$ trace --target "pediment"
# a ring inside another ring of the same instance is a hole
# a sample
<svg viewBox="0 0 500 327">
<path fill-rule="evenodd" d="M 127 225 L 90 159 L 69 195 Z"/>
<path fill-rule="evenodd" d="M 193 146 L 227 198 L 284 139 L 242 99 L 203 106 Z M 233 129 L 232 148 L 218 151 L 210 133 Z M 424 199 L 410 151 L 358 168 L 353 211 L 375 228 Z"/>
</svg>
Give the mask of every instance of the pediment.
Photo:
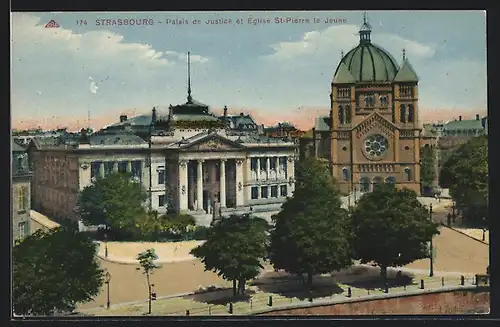
<svg viewBox="0 0 500 327">
<path fill-rule="evenodd" d="M 394 137 L 394 134 L 397 128 L 394 124 L 376 112 L 374 112 L 356 126 L 354 128 L 355 133 L 358 139 L 362 137 L 366 134 L 372 131 L 377 130 L 381 133 L 390 138 Z"/>
<path fill-rule="evenodd" d="M 196 141 L 190 144 L 186 144 L 182 149 L 186 150 L 213 151 L 222 151 L 239 150 L 245 147 L 240 144 L 217 134 L 214 135 L 209 135 L 206 137 Z"/>
</svg>

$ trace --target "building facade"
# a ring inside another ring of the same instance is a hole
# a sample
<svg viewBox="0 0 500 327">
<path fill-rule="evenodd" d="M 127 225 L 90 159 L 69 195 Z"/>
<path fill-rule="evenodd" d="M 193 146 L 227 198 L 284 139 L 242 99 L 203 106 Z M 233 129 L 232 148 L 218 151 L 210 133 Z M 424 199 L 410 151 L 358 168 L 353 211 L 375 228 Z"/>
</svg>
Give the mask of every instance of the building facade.
<svg viewBox="0 0 500 327">
<path fill-rule="evenodd" d="M 385 50 L 371 42 L 371 28 L 366 18 L 359 33 L 360 40 L 357 46 L 341 57 L 331 84 L 331 108 L 329 117 L 330 145 L 330 159 L 332 174 L 338 181 L 343 192 L 348 193 L 358 190 L 365 192 L 372 191 L 374 185 L 380 183 L 389 183 L 408 188 L 420 193 L 420 151 L 425 142 L 422 137 L 419 119 L 418 96 L 418 86 L 419 78 L 403 51 L 403 60 L 400 67 L 393 56 Z"/>
<path fill-rule="evenodd" d="M 92 135 L 84 135 L 78 144 L 67 144 L 59 139 L 33 140 L 30 147 L 35 175 L 33 186 L 33 205 L 36 210 L 50 217 L 78 219 L 75 209 L 79 191 L 88 186 L 96 179 L 112 172 L 127 172 L 144 187 L 148 194 L 150 208 L 162 212 L 180 212 L 192 214 L 199 224 L 208 225 L 216 209 L 219 214 L 251 211 L 257 215 L 261 214 L 270 219 L 270 213 L 278 211 L 283 201 L 294 192 L 295 142 L 262 135 L 252 118 L 246 115 L 228 116 L 226 108 L 222 116 L 213 116 L 208 106 L 194 100 L 189 85 L 187 103 L 170 107 L 166 110 L 154 108 L 150 115 L 143 115 L 133 118 L 120 117 L 120 122 Z"/>
<path fill-rule="evenodd" d="M 30 189 L 31 173 L 29 170 L 27 151 L 28 150 L 13 140 L 11 141 L 12 147 L 11 151 L 12 163 L 12 215 L 11 213 L 12 219 L 13 242 L 21 240 L 30 234 Z"/>
</svg>

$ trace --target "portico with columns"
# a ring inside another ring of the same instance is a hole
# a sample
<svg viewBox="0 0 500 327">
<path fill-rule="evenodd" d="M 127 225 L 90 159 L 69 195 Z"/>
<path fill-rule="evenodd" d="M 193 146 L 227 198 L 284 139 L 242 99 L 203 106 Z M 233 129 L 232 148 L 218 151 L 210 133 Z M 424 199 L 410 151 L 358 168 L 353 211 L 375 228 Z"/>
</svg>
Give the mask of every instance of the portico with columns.
<svg viewBox="0 0 500 327">
<path fill-rule="evenodd" d="M 253 207 L 257 208 L 261 205 L 280 204 L 293 193 L 294 179 L 294 145 L 286 143 L 280 144 L 263 144 L 258 147 L 248 147 L 242 142 L 235 142 L 220 132 L 206 132 L 191 140 L 183 140 L 180 150 L 171 148 L 180 148 L 178 144 L 168 145 L 172 152 L 167 156 L 166 165 L 170 166 L 168 179 L 174 204 L 176 211 L 197 214 L 212 214 L 217 202 L 220 206 L 221 211 L 228 212 L 239 209 Z"/>
</svg>

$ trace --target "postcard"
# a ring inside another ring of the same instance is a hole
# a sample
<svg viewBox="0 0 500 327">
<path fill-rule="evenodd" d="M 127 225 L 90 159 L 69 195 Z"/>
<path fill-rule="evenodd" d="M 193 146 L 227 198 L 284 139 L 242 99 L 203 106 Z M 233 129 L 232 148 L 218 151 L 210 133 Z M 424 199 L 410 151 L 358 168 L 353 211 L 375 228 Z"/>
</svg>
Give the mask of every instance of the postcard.
<svg viewBox="0 0 500 327">
<path fill-rule="evenodd" d="M 60 316 L 94 317 L 107 316 L 202 316 L 213 319 L 222 316 L 324 316 L 484 314 L 489 313 L 488 138 L 485 11 L 291 11 L 229 12 L 13 12 L 11 30 L 11 96 L 13 317 Z"/>
</svg>

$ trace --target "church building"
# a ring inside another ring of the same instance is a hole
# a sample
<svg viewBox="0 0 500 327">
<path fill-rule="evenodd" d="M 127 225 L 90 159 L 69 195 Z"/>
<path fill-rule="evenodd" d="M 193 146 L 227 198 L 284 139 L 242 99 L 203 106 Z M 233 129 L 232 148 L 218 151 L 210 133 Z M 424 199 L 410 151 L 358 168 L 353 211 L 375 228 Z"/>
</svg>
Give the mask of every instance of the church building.
<svg viewBox="0 0 500 327">
<path fill-rule="evenodd" d="M 424 144 L 419 119 L 418 96 L 418 85 L 419 79 L 403 50 L 403 58 L 400 66 L 393 56 L 381 47 L 371 42 L 371 27 L 365 15 L 363 24 L 359 32 L 359 44 L 341 57 L 333 78 L 330 97 L 331 102 L 329 118 L 319 118 L 321 122 L 326 121 L 329 131 L 329 154 L 332 173 L 339 183 L 342 192 L 349 193 L 354 191 L 371 192 L 375 184 L 388 183 L 411 189 L 420 194 L 420 151 Z"/>
</svg>

